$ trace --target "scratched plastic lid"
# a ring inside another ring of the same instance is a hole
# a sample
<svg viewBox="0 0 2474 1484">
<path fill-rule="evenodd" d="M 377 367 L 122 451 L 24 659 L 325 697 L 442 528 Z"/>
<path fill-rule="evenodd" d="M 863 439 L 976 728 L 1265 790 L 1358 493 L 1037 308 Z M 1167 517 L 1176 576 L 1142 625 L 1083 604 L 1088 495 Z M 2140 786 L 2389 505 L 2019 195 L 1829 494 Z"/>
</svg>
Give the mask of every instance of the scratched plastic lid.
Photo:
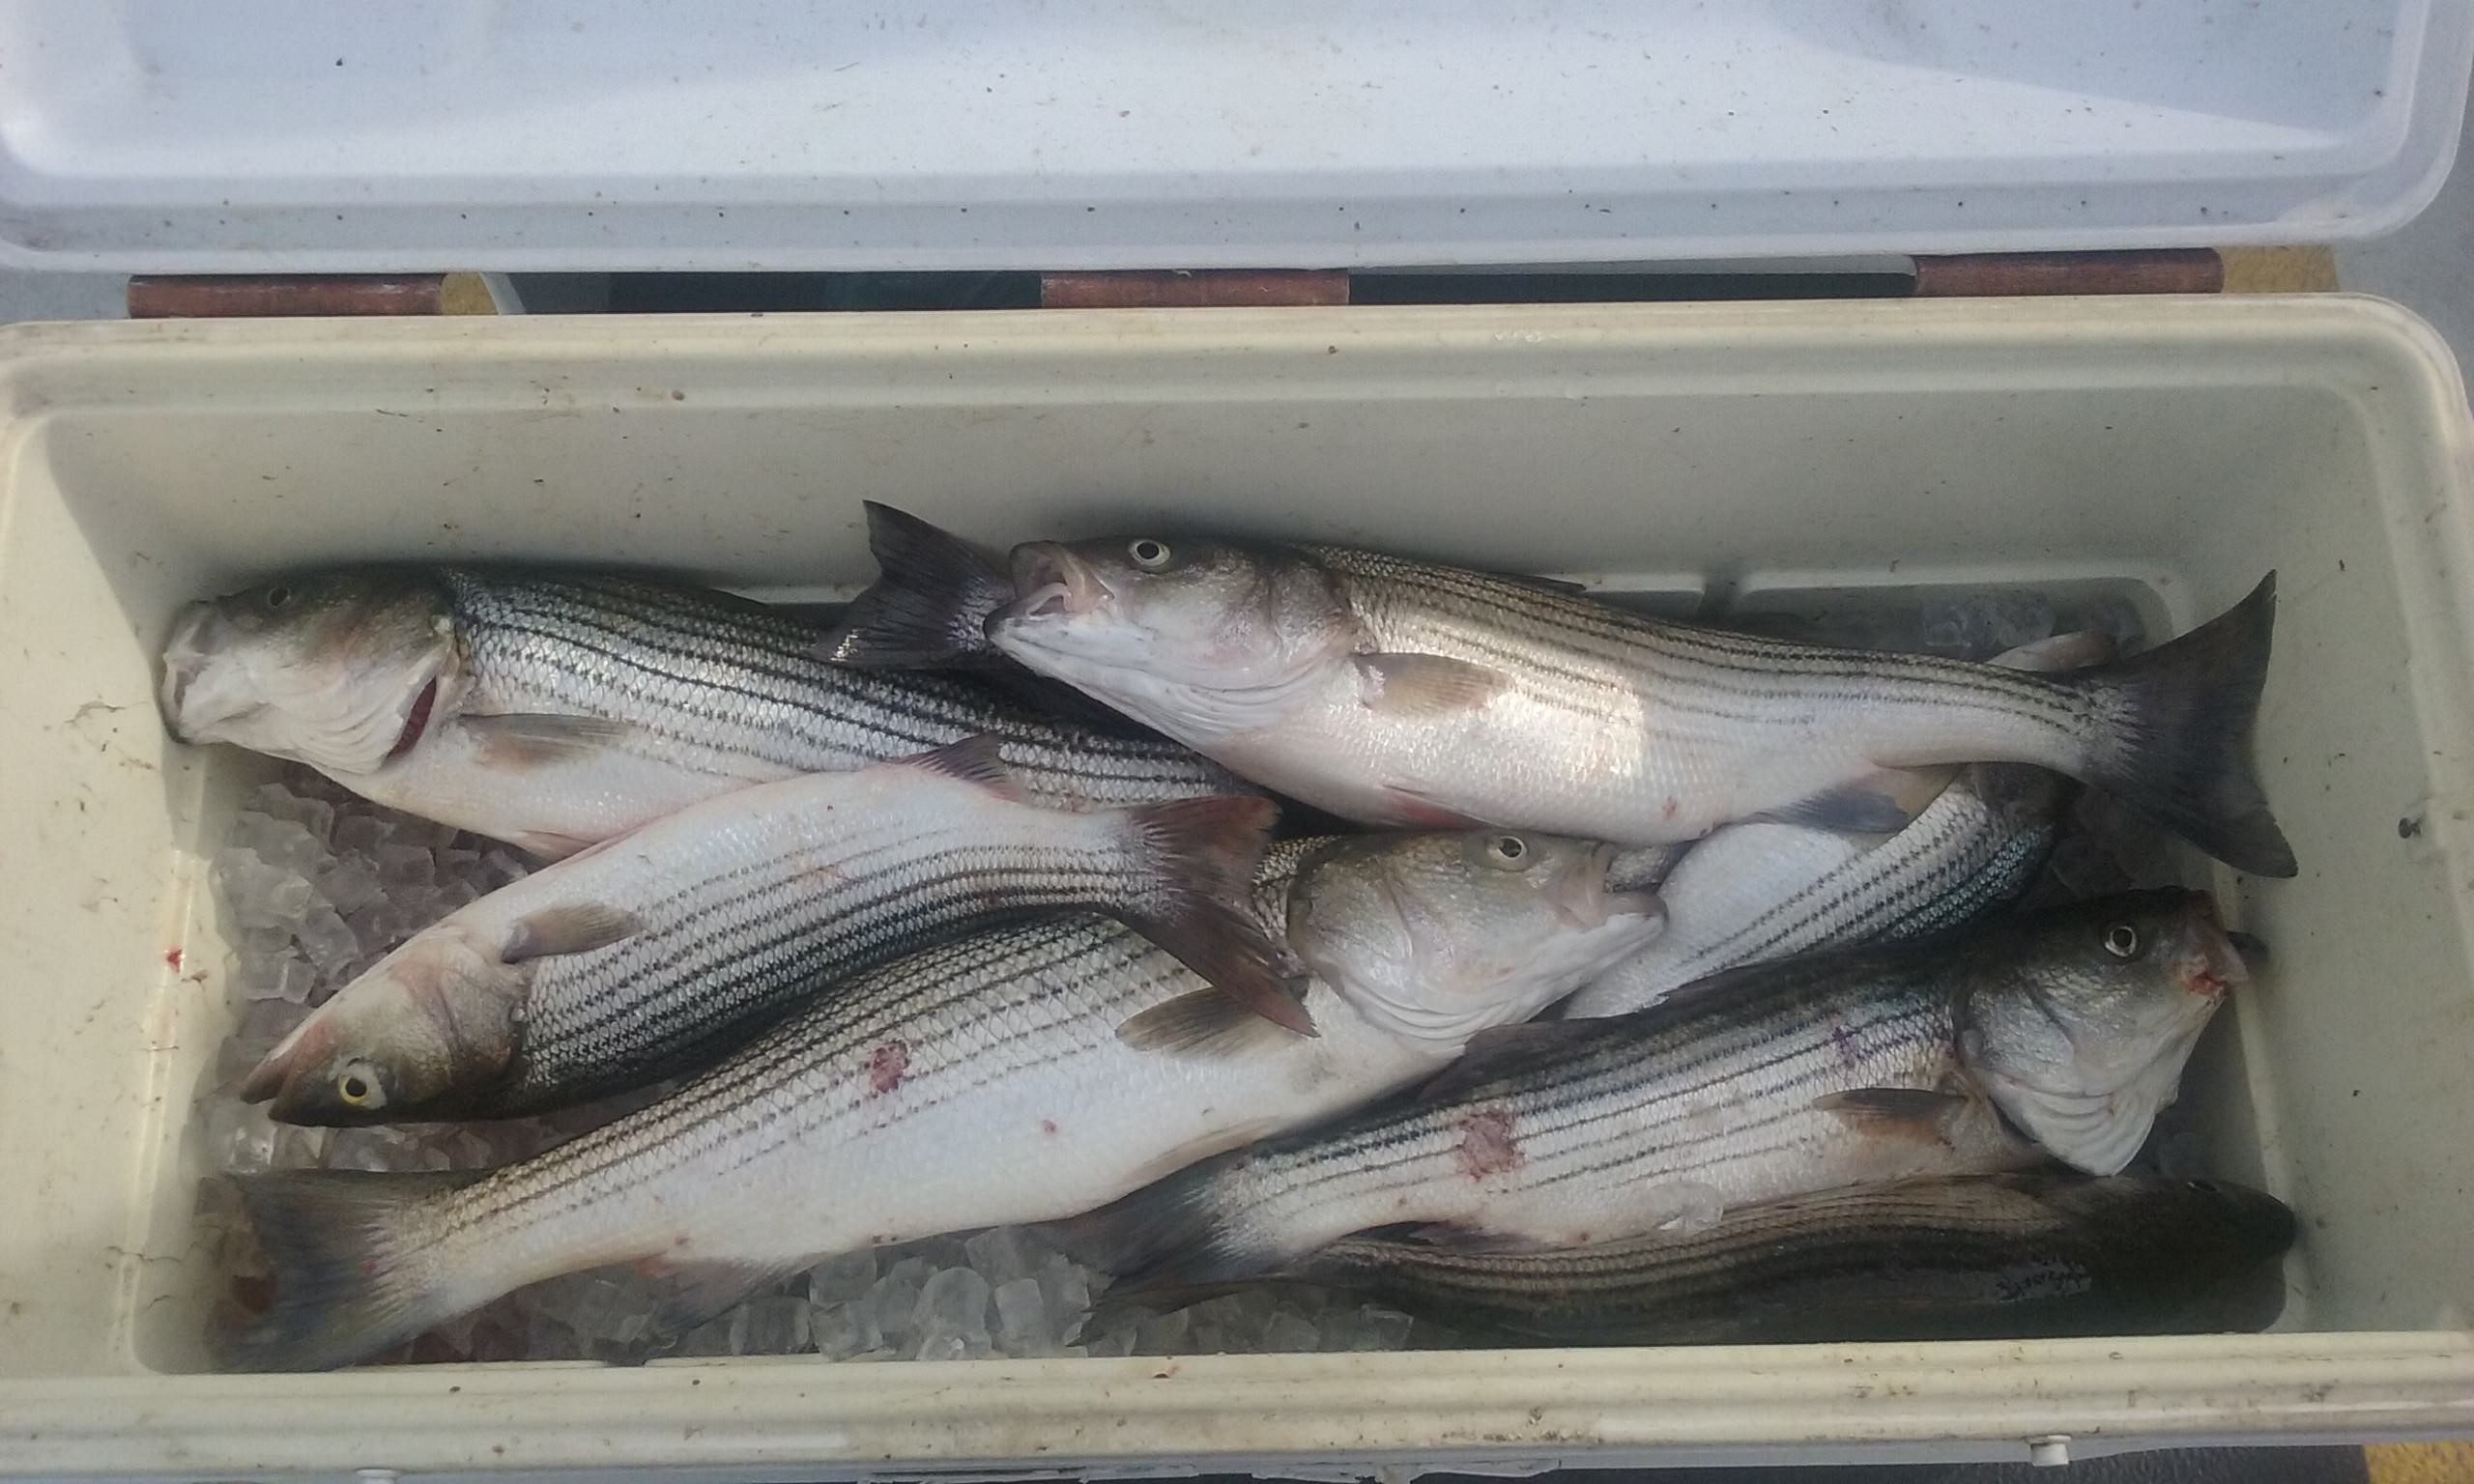
<svg viewBox="0 0 2474 1484">
<path fill-rule="evenodd" d="M 2474 47 L 2474 0 L 1051 0 L 1047 5 L 757 3 L 692 7 L 622 0 L 511 6 L 493 0 L 401 0 L 383 6 L 166 0 L 0 0 L 0 265 L 122 271 L 1014 269 L 1532 264 L 2340 241 L 2395 228 L 2427 203 L 2452 161 Z"/>
</svg>

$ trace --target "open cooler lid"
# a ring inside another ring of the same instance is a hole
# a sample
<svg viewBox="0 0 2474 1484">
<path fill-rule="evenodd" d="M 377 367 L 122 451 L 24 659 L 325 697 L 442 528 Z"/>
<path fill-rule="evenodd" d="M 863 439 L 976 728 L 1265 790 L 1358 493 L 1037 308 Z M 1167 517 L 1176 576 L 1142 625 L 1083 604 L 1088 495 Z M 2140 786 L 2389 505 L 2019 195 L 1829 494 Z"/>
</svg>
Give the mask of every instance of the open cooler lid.
<svg viewBox="0 0 2474 1484">
<path fill-rule="evenodd" d="M 374 7 L 298 0 L 0 0 L 0 264 L 123 271 L 1084 269 L 1559 263 L 2336 241 L 2394 228 L 2428 201 L 2451 163 L 2474 48 L 2474 0 L 2089 0 L 2060 7 L 2005 0 L 1050 0 L 1050 4 L 575 1 L 409 0 Z"/>
</svg>

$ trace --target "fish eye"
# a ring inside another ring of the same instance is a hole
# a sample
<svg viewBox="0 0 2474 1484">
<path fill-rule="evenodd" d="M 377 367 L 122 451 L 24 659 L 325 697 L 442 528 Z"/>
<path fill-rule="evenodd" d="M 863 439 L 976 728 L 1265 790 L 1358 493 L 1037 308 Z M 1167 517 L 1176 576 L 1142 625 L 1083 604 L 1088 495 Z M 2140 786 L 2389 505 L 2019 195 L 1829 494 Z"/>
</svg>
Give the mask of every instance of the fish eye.
<svg viewBox="0 0 2474 1484">
<path fill-rule="evenodd" d="M 2104 950 L 2114 957 L 2127 960 L 2137 956 L 2141 948 L 2141 936 L 2134 926 L 2118 922 L 2108 928 L 2102 940 Z"/>
<path fill-rule="evenodd" d="M 373 1072 L 360 1063 L 354 1063 L 343 1070 L 336 1079 L 335 1089 L 338 1099 L 347 1105 L 356 1108 L 373 1109 L 384 1106 L 385 1100 L 383 1090 Z"/>
<path fill-rule="evenodd" d="M 287 585 L 277 584 L 266 588 L 262 600 L 269 611 L 278 611 L 289 605 L 294 595 L 293 590 Z"/>
<path fill-rule="evenodd" d="M 1504 834 L 1491 837 L 1484 843 L 1484 853 L 1488 864 L 1502 870 L 1524 870 L 1530 862 L 1533 852 L 1525 841 L 1517 835 Z"/>
<path fill-rule="evenodd" d="M 1165 569 L 1172 561 L 1172 553 L 1167 544 L 1154 538 L 1137 538 L 1129 543 L 1128 556 L 1139 569 L 1156 572 Z"/>
</svg>

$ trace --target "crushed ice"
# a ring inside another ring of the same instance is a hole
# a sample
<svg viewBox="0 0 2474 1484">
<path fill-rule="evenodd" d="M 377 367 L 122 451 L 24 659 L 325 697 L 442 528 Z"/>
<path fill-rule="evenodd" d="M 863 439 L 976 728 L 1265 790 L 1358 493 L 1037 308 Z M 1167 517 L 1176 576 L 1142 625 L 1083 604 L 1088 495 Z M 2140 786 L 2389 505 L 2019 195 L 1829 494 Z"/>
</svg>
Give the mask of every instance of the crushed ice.
<svg viewBox="0 0 2474 1484">
<path fill-rule="evenodd" d="M 374 806 L 302 771 L 255 789 L 212 861 L 212 876 L 235 954 L 225 980 L 233 1022 L 193 1115 L 202 1171 L 237 1174 L 300 1167 L 388 1171 L 486 1167 L 528 1156 L 647 1100 L 647 1095 L 531 1120 L 317 1129 L 278 1125 L 236 1096 L 241 1079 L 310 1010 L 421 928 L 527 872 L 527 862 L 508 847 Z M 772 1287 L 681 1337 L 662 1354 L 699 1356 L 815 1354 L 837 1361 L 1397 1349 L 1408 1343 L 1409 1316 L 1303 1289 L 1240 1293 L 1169 1313 L 1129 1306 L 1081 1333 L 1103 1278 L 1019 1229 L 1003 1228 L 838 1256 Z M 652 1281 L 617 1270 L 574 1274 L 533 1285 L 441 1327 L 385 1358 L 396 1361 L 644 1358 L 656 1294 Z M 237 1324 L 270 1298 L 269 1279 L 228 1182 L 201 1183 L 197 1217 L 226 1277 L 220 1324 Z"/>
<path fill-rule="evenodd" d="M 236 1173 L 314 1166 L 375 1171 L 485 1167 L 527 1156 L 647 1100 L 647 1095 L 532 1120 L 326 1130 L 280 1127 L 234 1095 L 241 1078 L 308 1011 L 419 928 L 526 873 L 527 862 L 509 847 L 377 807 L 299 769 L 255 790 L 212 862 L 235 958 L 227 982 L 233 1023 L 193 1118 L 204 1170 Z M 699 1356 L 814 1354 L 840 1360 L 1395 1350 L 1411 1343 L 1410 1316 L 1305 1288 L 1255 1287 L 1171 1311 L 1112 1304 L 1082 1333 L 1102 1278 L 1013 1228 L 838 1256 L 771 1288 L 685 1335 L 666 1354 Z M 1738 616 L 1742 625 L 1798 639 L 1977 659 L 2060 632 L 2094 628 L 2134 651 L 2143 636 L 2137 609 L 2113 593 L 2057 602 L 2034 593 L 1988 590 L 1977 594 L 1841 596 L 1816 607 Z M 655 1294 L 650 1281 L 623 1271 L 597 1271 L 532 1285 L 433 1331 L 388 1357 L 394 1360 L 631 1359 L 644 1356 Z M 2100 796 L 2083 792 L 2030 904 L 2176 880 L 2178 855 L 2169 840 Z M 269 1282 L 228 1183 L 204 1181 L 197 1214 L 228 1276 L 224 1324 L 266 1302 Z M 2187 1164 L 2190 1151 L 2163 1139 L 2148 1157 Z M 1420 1344 L 1450 1337 L 1420 1324 Z"/>
</svg>

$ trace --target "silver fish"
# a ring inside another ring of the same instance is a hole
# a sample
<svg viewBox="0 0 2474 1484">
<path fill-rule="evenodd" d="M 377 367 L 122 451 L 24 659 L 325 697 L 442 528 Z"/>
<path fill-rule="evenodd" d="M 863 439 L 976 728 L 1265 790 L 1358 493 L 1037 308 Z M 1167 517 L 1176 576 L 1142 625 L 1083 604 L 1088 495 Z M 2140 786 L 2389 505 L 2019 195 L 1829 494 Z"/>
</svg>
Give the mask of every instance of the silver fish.
<svg viewBox="0 0 2474 1484">
<path fill-rule="evenodd" d="M 2094 900 L 1946 941 L 1809 956 L 1733 971 L 1651 1010 L 1607 1019 L 1552 1021 L 1493 1032 L 1412 1106 L 1377 1111 L 1194 1168 L 1062 1229 L 1069 1246 L 1122 1276 L 1210 1283 L 1279 1270 L 1344 1236 L 1399 1224 L 1467 1233 L 1485 1242 L 1576 1246 L 1654 1230 L 1703 1230 L 1728 1209 L 1800 1192 L 1921 1176 L 1990 1173 L 2052 1156 L 2094 1174 L 2120 1170 L 2173 1095 L 2191 1044 L 2244 971 L 2203 895 L 2170 890 Z"/>
<path fill-rule="evenodd" d="M 1670 910 L 1669 929 L 1656 942 L 1572 996 L 1563 1013 L 1576 1018 L 1611 1015 L 1648 1008 L 1689 983 L 1735 967 L 1834 947 L 1903 941 L 1954 929 L 2017 898 L 2032 883 L 2054 845 L 2066 781 L 2042 769 L 1995 763 L 1962 768 L 1905 829 L 1885 839 L 1789 824 L 1750 823 L 1725 826 L 1695 846 L 1657 886 Z"/>
<path fill-rule="evenodd" d="M 1752 822 L 1721 827 L 1677 863 L 1642 863 L 1633 852 L 1619 865 L 1626 880 L 1661 865 L 1654 882 L 1671 908 L 1670 929 L 1655 944 L 1575 995 L 1564 1011 L 1570 1016 L 1609 1015 L 1645 1008 L 1691 981 L 1743 964 L 1831 947 L 1899 941 L 1955 928 L 2023 894 L 2053 851 L 2067 785 L 2057 775 L 2021 765 L 1990 764 L 1913 771 L 1907 779 L 1919 807 L 1907 826 L 1884 838 L 1794 824 Z M 2058 635 L 1999 654 L 1992 664 L 2046 671 L 2074 669 L 2113 658 L 2114 642 L 2100 634 Z"/>
<path fill-rule="evenodd" d="M 1353 1107 L 1444 1067 L 1459 1047 L 1384 1033 L 1317 983 L 1305 991 L 1323 1035 L 1309 1041 L 1230 1010 L 1219 1042 L 1178 1053 L 1139 1047 L 1120 1027 L 1157 1010 L 1212 997 L 1200 980 L 1134 931 L 1079 913 L 990 928 L 849 980 L 713 1070 L 657 1102 L 534 1158 L 480 1176 L 436 1177 L 295 1171 L 242 1183 L 276 1279 L 276 1304 L 233 1358 L 247 1367 L 325 1367 L 362 1357 L 529 1281 L 615 1262 L 703 1270 L 658 1327 L 673 1330 L 731 1302 L 750 1285 L 842 1251 L 972 1227 L 1057 1218 L 1113 1198 L 1187 1162 Z M 1513 873 L 1470 864 L 1473 885 L 1452 894 L 1464 914 L 1439 930 L 1535 951 L 1513 959 L 1467 957 L 1514 1019 L 1569 991 L 1570 956 L 1554 946 L 1567 935 L 1594 935 L 1613 955 L 1656 929 L 1654 899 L 1610 894 L 1586 870 L 1597 846 L 1533 837 L 1525 842 L 1538 869 Z M 1482 986 L 1460 982 L 1441 988 L 1464 1002 Z M 1346 910 L 1390 910 L 1360 897 Z M 1562 979 L 1517 967 L 1553 963 Z"/>
<path fill-rule="evenodd" d="M 2262 1327 L 2275 1316 L 2247 1301 L 2252 1279 L 2293 1242 L 2294 1214 L 2271 1196 L 2233 1184 L 2129 1174 L 2101 1179 L 2042 1171 L 1853 1187 L 1744 1207 L 1701 1234 L 1642 1236 L 1572 1249 L 1528 1252 L 1465 1251 L 1391 1239 L 1346 1238 L 1299 1264 L 1293 1277 L 1356 1292 L 1456 1327 L 1495 1330 L 1559 1343 L 1798 1343 L 2167 1333 Z"/>
<path fill-rule="evenodd" d="M 733 787 L 894 759 L 982 733 L 998 735 L 1004 759 L 1036 798 L 1070 807 L 1109 806 L 1252 791 L 1221 768 L 1163 739 L 1127 737 L 1048 718 L 969 678 L 858 673 L 817 657 L 818 630 L 780 612 L 725 593 L 606 576 L 439 567 L 354 570 L 296 575 L 186 610 L 165 647 L 161 700 L 169 728 L 186 742 L 225 742 L 307 764 L 365 798 L 558 857 Z"/>
<path fill-rule="evenodd" d="M 1017 546 L 1011 559 L 1016 600 L 984 618 L 989 642 L 1034 671 L 1065 682 L 1265 785 L 1347 818 L 1379 825 L 1504 824 L 1646 845 L 1697 838 L 1727 822 L 1759 818 L 1888 832 L 1906 821 L 1880 797 L 1884 772 L 1939 764 L 2003 761 L 2045 766 L 2104 790 L 2240 870 L 2289 877 L 2295 863 L 2249 767 L 2246 742 L 2267 670 L 2274 610 L 2273 574 L 2229 613 L 2177 640 L 2119 663 L 2052 677 L 1929 656 L 1841 649 L 1667 622 L 1593 601 L 1549 583 L 1423 563 L 1342 547 L 1136 537 Z M 987 584 L 942 584 L 952 602 L 986 602 Z M 917 647 L 953 646 L 965 623 L 936 625 Z M 868 634 L 844 633 L 838 644 L 866 656 Z M 869 611 L 901 621 L 880 599 Z"/>
<path fill-rule="evenodd" d="M 241 1090 L 284 1122 L 332 1125 L 512 1115 L 577 1103 L 710 1064 L 824 984 L 919 949 L 999 912 L 1072 906 L 1105 910 L 1139 927 L 1236 999 L 1303 1027 L 1283 958 L 1242 904 L 1276 812 L 1261 798 L 1182 800 L 1121 811 L 1067 812 L 1031 806 L 1001 766 L 993 740 L 980 737 L 904 762 L 766 784 L 703 802 L 514 882 L 422 930 L 320 1007 L 271 1051 Z"/>
</svg>

